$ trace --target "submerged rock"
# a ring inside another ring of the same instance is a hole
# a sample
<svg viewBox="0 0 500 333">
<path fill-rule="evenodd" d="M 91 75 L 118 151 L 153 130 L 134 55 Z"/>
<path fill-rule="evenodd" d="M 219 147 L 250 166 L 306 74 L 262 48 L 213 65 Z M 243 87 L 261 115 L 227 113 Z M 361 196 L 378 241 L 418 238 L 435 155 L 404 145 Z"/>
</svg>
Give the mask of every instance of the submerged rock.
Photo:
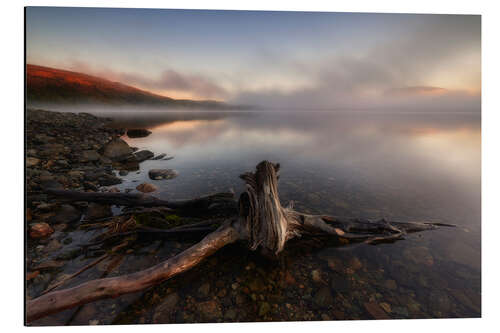
<svg viewBox="0 0 500 333">
<path fill-rule="evenodd" d="M 361 267 L 362 269 L 362 264 L 360 260 L 356 257 L 353 257 L 350 261 L 349 265 L 351 269 L 355 271 L 360 269 Z"/>
<path fill-rule="evenodd" d="M 419 246 L 417 247 L 406 248 L 403 253 L 403 255 L 407 260 L 411 261 L 415 264 L 420 265 L 424 265 L 429 267 L 433 266 L 434 262 L 434 259 L 429 250 L 427 247 Z"/>
<path fill-rule="evenodd" d="M 98 178 L 99 185 L 104 186 L 109 186 L 118 184 L 122 183 L 122 182 L 121 178 L 115 176 L 110 174 L 104 174 Z"/>
<path fill-rule="evenodd" d="M 314 296 L 313 300 L 315 304 L 321 307 L 326 307 L 331 304 L 333 303 L 333 298 L 331 294 L 330 289 L 327 287 L 322 287 Z"/>
<path fill-rule="evenodd" d="M 111 209 L 112 208 L 108 205 L 104 205 L 95 203 L 89 203 L 86 213 L 86 218 L 91 220 L 94 219 L 99 219 L 112 216 L 113 215 Z"/>
<path fill-rule="evenodd" d="M 128 129 L 127 132 L 127 136 L 131 138 L 138 138 L 145 137 L 151 134 L 152 132 L 146 129 L 138 128 L 134 129 Z"/>
<path fill-rule="evenodd" d="M 266 315 L 271 309 L 271 307 L 269 303 L 265 302 L 262 302 L 259 308 L 259 316 L 261 317 Z"/>
<path fill-rule="evenodd" d="M 162 153 L 152 158 L 152 160 L 159 160 L 167 156 L 165 153 Z"/>
<path fill-rule="evenodd" d="M 395 280 L 390 279 L 392 280 L 386 280 L 384 284 L 384 286 L 388 289 L 392 290 L 396 290 L 397 289 L 397 285 L 395 281 Z"/>
<path fill-rule="evenodd" d="M 148 173 L 150 179 L 156 180 L 160 180 L 164 179 L 166 180 L 175 178 L 178 174 L 175 170 L 171 169 L 150 169 Z"/>
<path fill-rule="evenodd" d="M 377 303 L 371 302 L 369 303 L 364 303 L 364 306 L 367 312 L 375 319 L 390 319 L 390 318 L 387 314 Z"/>
<path fill-rule="evenodd" d="M 66 205 L 62 205 L 56 213 L 56 215 L 50 218 L 50 222 L 54 224 L 64 223 L 65 224 L 70 224 L 79 221 L 81 217 L 82 213 L 77 209 L 71 205 L 65 204 Z"/>
<path fill-rule="evenodd" d="M 139 185 L 135 188 L 139 191 L 145 193 L 153 192 L 157 190 L 157 188 L 155 185 L 148 183 L 144 183 Z"/>
<path fill-rule="evenodd" d="M 154 155 L 154 153 L 148 150 L 142 150 L 133 154 L 138 162 L 141 162 L 149 159 L 153 157 Z"/>
<path fill-rule="evenodd" d="M 201 302 L 197 304 L 197 308 L 198 310 L 206 320 L 216 320 L 221 318 L 222 316 L 222 311 L 220 305 L 217 301 L 211 300 L 212 301 Z"/>
<path fill-rule="evenodd" d="M 387 303 L 385 302 L 380 303 L 379 305 L 385 312 L 389 313 L 393 310 L 391 310 L 391 306 Z"/>
<path fill-rule="evenodd" d="M 156 307 L 156 310 L 153 316 L 153 322 L 156 322 L 162 318 L 167 317 L 171 314 L 179 300 L 179 297 L 177 293 L 173 293 L 168 295 L 160 305 Z"/>
<path fill-rule="evenodd" d="M 204 283 L 198 290 L 198 291 L 203 297 L 207 297 L 209 295 L 210 289 L 210 285 L 207 281 L 207 283 Z"/>
</svg>

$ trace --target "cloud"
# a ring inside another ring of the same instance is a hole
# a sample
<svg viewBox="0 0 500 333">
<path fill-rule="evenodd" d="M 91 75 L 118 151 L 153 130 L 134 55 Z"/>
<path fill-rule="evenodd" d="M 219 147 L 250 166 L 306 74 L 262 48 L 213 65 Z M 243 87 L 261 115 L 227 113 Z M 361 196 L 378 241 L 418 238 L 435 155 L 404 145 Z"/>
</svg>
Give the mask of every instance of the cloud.
<svg viewBox="0 0 500 333">
<path fill-rule="evenodd" d="M 413 87 L 407 87 L 393 88 L 385 91 L 384 94 L 386 96 L 417 96 L 419 95 L 424 96 L 435 95 L 433 96 L 439 95 L 443 95 L 449 93 L 449 90 L 444 88 L 428 86 L 415 86 Z"/>
<path fill-rule="evenodd" d="M 218 85 L 211 79 L 202 75 L 192 74 L 183 74 L 171 69 L 165 69 L 158 78 L 150 78 L 142 75 L 129 73 L 118 73 L 118 79 L 130 84 L 139 86 L 146 89 L 157 90 L 171 90 L 185 92 L 205 98 L 223 98 L 227 93 L 223 88 Z"/>
<path fill-rule="evenodd" d="M 186 74 L 170 69 L 163 70 L 158 77 L 149 77 L 145 75 L 136 73 L 116 71 L 108 68 L 104 68 L 96 69 L 86 62 L 78 60 L 70 60 L 69 69 L 80 72 L 101 77 L 113 81 L 119 82 L 161 94 L 164 91 L 171 91 L 182 92 L 200 99 L 224 99 L 227 95 L 227 91 L 210 78 L 199 74 Z"/>
<path fill-rule="evenodd" d="M 422 17 L 422 23 L 410 32 L 406 31 L 377 44 L 373 47 L 346 54 L 330 54 L 314 64 L 296 63 L 290 66 L 288 71 L 299 72 L 310 78 L 311 85 L 291 91 L 283 92 L 278 87 L 259 90 L 243 90 L 233 96 L 233 101 L 237 103 L 260 105 L 264 107 L 285 108 L 350 109 L 388 108 L 409 109 L 468 110 L 480 110 L 481 43 L 480 34 L 480 17 L 474 16 L 431 15 Z"/>
</svg>

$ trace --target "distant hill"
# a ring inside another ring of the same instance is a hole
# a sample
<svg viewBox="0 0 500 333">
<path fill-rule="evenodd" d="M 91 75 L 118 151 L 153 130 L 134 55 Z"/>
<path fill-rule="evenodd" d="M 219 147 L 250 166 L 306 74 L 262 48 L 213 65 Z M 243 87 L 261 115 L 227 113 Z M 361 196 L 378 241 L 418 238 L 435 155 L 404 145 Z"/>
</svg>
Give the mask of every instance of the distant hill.
<svg viewBox="0 0 500 333">
<path fill-rule="evenodd" d="M 117 82 L 110 81 L 102 78 L 81 73 L 34 65 L 27 64 L 27 99 L 28 105 L 40 103 L 63 104 L 80 104 L 85 103 L 92 104 L 115 105 L 141 105 L 175 107 L 197 108 L 208 109 L 237 109 L 242 107 L 231 106 L 225 103 L 216 101 L 207 101 L 179 100 L 159 95 L 127 85 Z"/>
</svg>

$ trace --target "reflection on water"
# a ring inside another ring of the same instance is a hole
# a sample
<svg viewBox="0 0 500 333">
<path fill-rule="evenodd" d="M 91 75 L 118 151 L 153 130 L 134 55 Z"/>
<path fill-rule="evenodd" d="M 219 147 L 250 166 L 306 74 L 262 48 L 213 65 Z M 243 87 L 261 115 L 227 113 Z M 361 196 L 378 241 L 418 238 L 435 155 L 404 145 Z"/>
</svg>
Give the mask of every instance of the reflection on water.
<svg viewBox="0 0 500 333">
<path fill-rule="evenodd" d="M 481 135 L 479 114 L 313 113 L 262 112 L 226 114 L 220 113 L 144 115 L 139 118 L 116 118 L 117 126 L 149 128 L 153 133 L 145 138 L 124 138 L 131 146 L 175 156 L 171 161 L 147 161 L 141 164 L 141 171 L 127 174 L 120 189 L 133 189 L 142 181 L 154 182 L 159 188 L 155 195 L 164 198 L 186 198 L 232 188 L 238 195 L 243 189 L 243 182 L 238 179 L 239 174 L 253 169 L 263 158 L 282 164 L 279 189 L 282 202 L 295 201 L 297 210 L 334 215 L 405 220 L 430 220 L 457 224 L 461 228 L 445 229 L 408 236 L 405 241 L 377 246 L 363 245 L 341 248 L 301 241 L 290 244 L 279 262 L 270 262 L 235 245 L 225 249 L 194 270 L 143 293 L 98 302 L 92 306 L 102 312 L 101 323 L 290 320 L 372 319 L 371 306 L 376 303 L 392 318 L 480 317 L 480 180 L 480 151 Z M 115 273 L 120 274 L 150 266 L 190 245 L 171 242 L 157 242 L 126 259 Z M 150 181 L 146 171 L 152 168 L 173 168 L 179 172 L 178 178 L 166 181 Z"/>
</svg>

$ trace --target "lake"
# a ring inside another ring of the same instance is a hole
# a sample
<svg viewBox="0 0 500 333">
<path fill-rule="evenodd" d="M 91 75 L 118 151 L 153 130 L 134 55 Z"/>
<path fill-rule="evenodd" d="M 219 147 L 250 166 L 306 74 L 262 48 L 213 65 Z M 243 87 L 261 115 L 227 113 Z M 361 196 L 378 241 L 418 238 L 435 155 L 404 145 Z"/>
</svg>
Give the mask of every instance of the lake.
<svg viewBox="0 0 500 333">
<path fill-rule="evenodd" d="M 143 138 L 122 138 L 132 146 L 174 156 L 171 160 L 149 160 L 140 164 L 140 170 L 129 172 L 118 187 L 136 192 L 135 187 L 142 182 L 152 182 L 160 189 L 152 195 L 165 199 L 183 199 L 231 189 L 238 195 L 245 189 L 238 175 L 253 170 L 258 162 L 265 160 L 281 163 L 279 189 L 282 205 L 294 200 L 296 210 L 310 213 L 402 221 L 431 221 L 456 224 L 459 228 L 444 228 L 406 236 L 404 240 L 392 244 L 370 245 L 362 244 L 338 247 L 305 239 L 290 242 L 279 260 L 271 261 L 236 244 L 227 247 L 196 268 L 147 291 L 86 305 L 75 314 L 72 309 L 45 319 L 39 323 L 88 324 L 88 318 L 99 318 L 99 323 L 170 323 L 220 321 L 260 321 L 370 319 L 374 317 L 373 304 L 378 305 L 389 318 L 426 318 L 481 317 L 481 118 L 479 113 L 289 112 L 275 111 L 263 112 L 181 112 L 110 114 L 116 126 L 148 128 L 153 134 Z M 190 246 L 193 242 L 156 241 L 137 249 L 121 261 L 112 275 L 124 274 L 148 267 Z M 155 181 L 148 178 L 147 171 L 154 168 L 173 168 L 180 174 L 175 179 Z M 74 281 L 79 283 L 98 276 L 90 271 Z"/>
</svg>

